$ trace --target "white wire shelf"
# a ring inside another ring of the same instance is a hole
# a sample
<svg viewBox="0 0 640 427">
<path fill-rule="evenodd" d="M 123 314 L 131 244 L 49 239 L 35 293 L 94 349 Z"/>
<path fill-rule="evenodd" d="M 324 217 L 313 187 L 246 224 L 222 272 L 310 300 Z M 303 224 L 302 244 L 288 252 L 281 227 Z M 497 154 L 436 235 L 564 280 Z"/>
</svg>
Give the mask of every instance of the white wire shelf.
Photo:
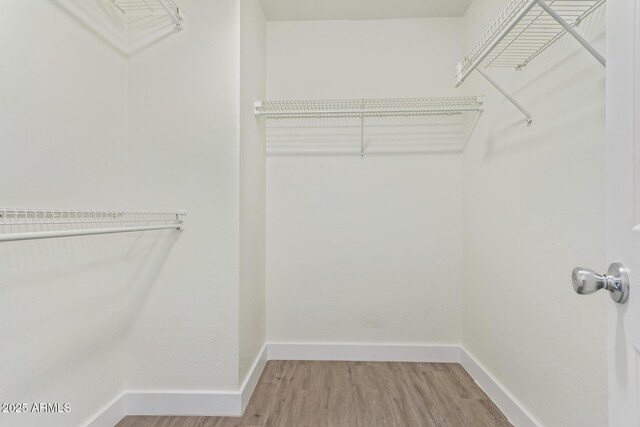
<svg viewBox="0 0 640 427">
<path fill-rule="evenodd" d="M 520 69 L 524 67 L 568 32 L 604 66 L 606 66 L 606 60 L 592 45 L 581 36 L 577 29 L 579 23 L 604 4 L 607 0 L 512 0 L 458 65 L 457 70 L 457 87 L 476 69 L 493 85 L 527 116 L 528 121 L 531 122 L 531 115 L 482 70 L 489 68 L 500 67 Z"/>
<path fill-rule="evenodd" d="M 255 115 L 270 118 L 313 118 L 336 117 L 384 117 L 418 115 L 450 115 L 463 114 L 467 112 L 481 110 L 482 102 L 476 97 L 445 97 L 441 98 L 413 98 L 391 99 L 355 99 L 333 100 L 293 100 L 271 101 L 256 101 L 255 106 Z"/>
<path fill-rule="evenodd" d="M 64 210 L 46 209 L 0 208 L 0 230 L 5 234 L 0 234 L 0 242 L 77 236 L 171 229 L 181 231 L 183 227 L 183 219 L 186 214 L 186 211 L 166 212 L 135 212 L 113 211 Z M 101 228 L 86 228 L 91 225 L 99 225 Z M 56 226 L 63 226 L 62 229 L 50 230 Z M 35 227 L 38 231 L 32 231 Z"/>
<path fill-rule="evenodd" d="M 111 0 L 111 2 L 115 8 L 127 17 L 167 16 L 174 22 L 177 27 L 181 28 L 183 23 L 183 19 L 180 13 L 180 9 L 173 0 Z"/>
<path fill-rule="evenodd" d="M 360 154 L 364 157 L 364 133 L 365 123 L 371 123 L 372 119 L 429 117 L 433 119 L 432 124 L 444 124 L 457 129 L 463 146 L 469 138 L 482 112 L 482 100 L 477 97 L 440 97 L 436 98 L 361 99 L 323 100 L 283 100 L 259 101 L 255 102 L 254 111 L 256 116 L 272 120 L 287 119 L 319 119 L 342 118 L 355 118 L 360 120 Z M 393 126 L 390 122 L 386 120 L 386 125 Z"/>
</svg>

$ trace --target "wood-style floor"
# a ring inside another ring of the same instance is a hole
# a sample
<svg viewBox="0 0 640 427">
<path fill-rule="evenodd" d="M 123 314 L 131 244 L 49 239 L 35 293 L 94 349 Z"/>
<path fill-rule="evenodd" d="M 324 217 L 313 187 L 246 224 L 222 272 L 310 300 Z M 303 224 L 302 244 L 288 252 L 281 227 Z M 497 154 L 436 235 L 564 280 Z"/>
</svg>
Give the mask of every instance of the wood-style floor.
<svg viewBox="0 0 640 427">
<path fill-rule="evenodd" d="M 426 427 L 434 426 L 461 427 L 504 427 L 512 425 L 459 364 L 350 362 L 280 361 L 269 361 L 266 366 L 243 417 L 233 418 L 211 417 L 127 417 L 116 427 L 337 427 L 393 427 L 397 426 Z"/>
</svg>

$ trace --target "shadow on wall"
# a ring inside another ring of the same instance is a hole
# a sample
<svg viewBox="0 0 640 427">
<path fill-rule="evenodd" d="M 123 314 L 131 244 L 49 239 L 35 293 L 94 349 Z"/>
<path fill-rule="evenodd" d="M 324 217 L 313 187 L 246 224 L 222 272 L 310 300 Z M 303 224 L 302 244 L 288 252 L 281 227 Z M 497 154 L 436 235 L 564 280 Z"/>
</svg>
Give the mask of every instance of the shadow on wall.
<svg viewBox="0 0 640 427">
<path fill-rule="evenodd" d="M 266 136 L 266 150 L 269 155 L 315 154 L 341 154 L 352 155 L 360 153 L 362 134 L 364 139 L 364 150 L 366 154 L 409 154 L 432 153 L 449 153 L 462 151 L 481 112 L 466 114 L 449 114 L 425 116 L 366 117 L 362 128 L 361 118 L 355 117 L 284 118 L 267 119 Z"/>
<path fill-rule="evenodd" d="M 135 318 L 179 235 L 173 231 L 78 237 L 0 243 L 0 305 L 3 315 L 3 339 L 12 345 L 4 347 L 0 359 L 9 369 L 5 370 L 0 379 L 0 395 L 13 401 L 31 401 L 35 399 L 34 393 L 43 394 L 54 392 L 57 400 L 65 401 L 65 388 L 60 388 L 61 373 L 78 376 L 88 361 L 123 351 L 123 344 L 128 329 Z M 39 225 L 36 229 L 20 231 L 46 231 L 52 227 Z M 8 231 L 0 226 L 0 232 Z"/>
<path fill-rule="evenodd" d="M 172 35 L 181 31 L 168 16 L 150 16 L 128 17 L 119 12 L 112 4 L 110 0 L 53 0 L 53 3 L 100 40 L 121 55 L 128 57 L 134 55 Z"/>
<path fill-rule="evenodd" d="M 137 317 L 160 273 L 174 245 L 180 237 L 181 233 L 172 230 L 168 232 L 162 232 L 155 236 L 151 234 L 141 234 L 137 236 L 135 243 L 131 246 L 127 255 L 128 261 L 126 310 L 125 317 L 125 326 L 133 324 Z"/>
</svg>

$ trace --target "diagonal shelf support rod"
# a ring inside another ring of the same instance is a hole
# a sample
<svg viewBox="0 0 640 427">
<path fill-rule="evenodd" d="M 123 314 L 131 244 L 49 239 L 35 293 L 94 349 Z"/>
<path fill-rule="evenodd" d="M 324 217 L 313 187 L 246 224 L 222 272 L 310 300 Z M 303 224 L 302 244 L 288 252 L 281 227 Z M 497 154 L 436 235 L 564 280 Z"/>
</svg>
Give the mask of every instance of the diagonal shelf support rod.
<svg viewBox="0 0 640 427">
<path fill-rule="evenodd" d="M 506 98 L 527 117 L 527 124 L 531 124 L 533 119 L 531 113 L 526 109 L 512 96 L 494 80 L 480 68 L 476 68 L 477 72 L 480 74 Z"/>
</svg>

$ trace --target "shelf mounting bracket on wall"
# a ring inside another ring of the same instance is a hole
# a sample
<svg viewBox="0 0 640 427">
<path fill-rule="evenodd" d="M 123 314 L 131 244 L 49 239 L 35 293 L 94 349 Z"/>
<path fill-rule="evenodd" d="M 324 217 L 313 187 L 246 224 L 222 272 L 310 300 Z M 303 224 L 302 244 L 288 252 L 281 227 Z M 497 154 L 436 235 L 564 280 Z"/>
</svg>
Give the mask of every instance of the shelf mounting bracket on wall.
<svg viewBox="0 0 640 427">
<path fill-rule="evenodd" d="M 532 114 L 482 69 L 493 67 L 512 67 L 519 71 L 565 34 L 569 33 L 605 67 L 606 60 L 576 29 L 578 24 L 606 2 L 606 0 L 552 0 L 548 3 L 544 0 L 512 0 L 476 44 L 458 65 L 456 87 L 460 86 L 473 71 L 477 71 L 526 116 L 528 125 L 532 122 Z M 559 11 L 551 7 L 556 5 Z"/>
</svg>

